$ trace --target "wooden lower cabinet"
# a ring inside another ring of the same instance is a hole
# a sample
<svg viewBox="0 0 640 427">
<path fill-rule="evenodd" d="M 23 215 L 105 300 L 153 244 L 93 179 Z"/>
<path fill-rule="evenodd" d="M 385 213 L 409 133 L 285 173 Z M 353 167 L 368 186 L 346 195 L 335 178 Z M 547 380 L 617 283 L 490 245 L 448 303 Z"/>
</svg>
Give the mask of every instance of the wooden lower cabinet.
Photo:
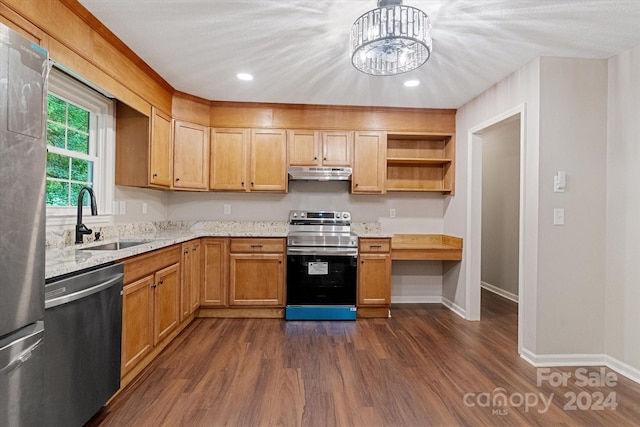
<svg viewBox="0 0 640 427">
<path fill-rule="evenodd" d="M 377 313 L 383 316 L 387 313 L 391 298 L 391 266 L 390 239 L 371 239 L 359 238 L 358 281 L 358 313 L 367 316 L 367 308 L 372 307 L 382 308 L 382 310 L 369 311 L 369 313 Z"/>
<path fill-rule="evenodd" d="M 201 258 L 200 240 L 193 240 L 182 244 L 181 269 L 182 273 L 181 282 L 180 309 L 180 323 L 186 319 L 197 310 L 200 305 Z"/>
<path fill-rule="evenodd" d="M 285 240 L 281 238 L 231 238 L 230 243 L 229 268 L 229 306 L 284 307 L 285 267 Z"/>
<path fill-rule="evenodd" d="M 179 331 L 181 269 L 180 260 L 180 245 L 175 245 L 168 248 L 130 258 L 124 261 L 124 272 L 122 338 L 121 377 L 125 377 L 136 368 L 140 369 L 151 361 L 154 353 L 159 352 L 170 340 L 166 339 Z"/>
<path fill-rule="evenodd" d="M 284 254 L 238 254 L 232 253 L 229 258 L 230 272 L 230 306 L 275 306 L 280 307 L 284 306 Z"/>
<path fill-rule="evenodd" d="M 134 366 L 146 357 L 152 350 L 154 346 L 154 276 L 150 275 L 125 286 L 123 292 L 122 347 L 122 354 L 121 375 L 124 376 Z"/>
<path fill-rule="evenodd" d="M 180 281 L 180 264 L 176 263 L 157 272 L 155 276 L 156 285 L 155 289 L 154 314 L 154 345 L 156 345 L 170 334 L 177 326 L 179 322 Z"/>
<path fill-rule="evenodd" d="M 204 238 L 201 243 L 202 249 L 202 285 L 200 289 L 200 307 L 224 307 L 228 305 L 228 253 L 229 239 L 225 238 Z"/>
</svg>

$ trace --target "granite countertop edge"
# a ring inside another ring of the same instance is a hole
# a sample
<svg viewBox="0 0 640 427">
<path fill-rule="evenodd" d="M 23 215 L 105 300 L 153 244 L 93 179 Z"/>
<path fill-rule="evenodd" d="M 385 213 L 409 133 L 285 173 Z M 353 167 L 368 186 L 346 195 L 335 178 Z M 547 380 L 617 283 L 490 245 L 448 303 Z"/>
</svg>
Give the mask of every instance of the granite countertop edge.
<svg viewBox="0 0 640 427">
<path fill-rule="evenodd" d="M 138 234 L 119 239 L 107 239 L 101 242 L 95 242 L 79 245 L 69 246 L 62 248 L 51 248 L 46 250 L 45 261 L 45 279 L 51 279 L 68 274 L 77 272 L 103 264 L 120 261 L 124 259 L 195 239 L 207 237 L 225 237 L 286 238 L 287 230 L 272 231 L 268 230 L 257 230 L 242 232 L 235 230 L 233 231 L 167 231 L 150 234 Z M 119 250 L 95 251 L 90 250 L 91 246 L 119 241 L 131 241 L 134 240 L 148 240 L 150 242 Z M 367 238 L 390 238 L 393 234 L 383 233 L 379 231 L 357 230 L 356 234 L 360 237 Z"/>
</svg>

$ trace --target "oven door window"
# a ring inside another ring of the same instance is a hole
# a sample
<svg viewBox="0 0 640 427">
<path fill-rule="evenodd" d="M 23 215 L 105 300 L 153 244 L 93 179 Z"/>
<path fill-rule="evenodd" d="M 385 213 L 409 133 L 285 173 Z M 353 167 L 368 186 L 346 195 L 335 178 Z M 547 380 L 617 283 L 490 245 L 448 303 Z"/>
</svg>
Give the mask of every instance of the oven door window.
<svg viewBox="0 0 640 427">
<path fill-rule="evenodd" d="M 289 255 L 287 261 L 287 305 L 356 305 L 357 257 L 350 256 Z"/>
</svg>

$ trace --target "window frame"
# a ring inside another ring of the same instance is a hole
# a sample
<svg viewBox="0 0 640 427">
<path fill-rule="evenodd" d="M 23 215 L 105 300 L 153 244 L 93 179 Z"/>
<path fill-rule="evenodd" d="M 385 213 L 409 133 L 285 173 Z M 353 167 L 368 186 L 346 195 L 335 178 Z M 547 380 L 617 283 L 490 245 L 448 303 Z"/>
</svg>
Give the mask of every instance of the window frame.
<svg viewBox="0 0 640 427">
<path fill-rule="evenodd" d="M 90 215 L 90 207 L 83 206 L 83 222 L 87 224 L 112 222 L 114 213 L 113 208 L 114 203 L 115 181 L 115 104 L 113 100 L 106 97 L 55 67 L 50 72 L 48 83 L 48 92 L 70 103 L 90 111 L 90 122 L 89 131 L 90 143 L 89 154 L 84 157 L 81 153 L 78 157 L 94 161 L 93 184 L 99 215 L 95 217 Z M 77 206 L 64 207 L 54 206 L 46 206 L 47 225 L 57 225 L 76 224 Z M 47 149 L 54 153 L 65 154 L 65 150 L 47 145 Z"/>
</svg>

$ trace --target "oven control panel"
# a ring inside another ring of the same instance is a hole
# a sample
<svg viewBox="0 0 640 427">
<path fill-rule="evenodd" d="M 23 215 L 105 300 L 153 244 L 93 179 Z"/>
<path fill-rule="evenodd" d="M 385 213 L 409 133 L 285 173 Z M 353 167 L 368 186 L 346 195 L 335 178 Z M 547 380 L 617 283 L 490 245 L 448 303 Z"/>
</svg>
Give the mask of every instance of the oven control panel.
<svg viewBox="0 0 640 427">
<path fill-rule="evenodd" d="M 310 222 L 316 222 L 320 223 L 327 222 L 350 222 L 351 216 L 349 212 L 333 211 L 305 211 L 295 210 L 290 212 L 289 217 L 289 222 L 297 220 L 307 220 Z"/>
</svg>

